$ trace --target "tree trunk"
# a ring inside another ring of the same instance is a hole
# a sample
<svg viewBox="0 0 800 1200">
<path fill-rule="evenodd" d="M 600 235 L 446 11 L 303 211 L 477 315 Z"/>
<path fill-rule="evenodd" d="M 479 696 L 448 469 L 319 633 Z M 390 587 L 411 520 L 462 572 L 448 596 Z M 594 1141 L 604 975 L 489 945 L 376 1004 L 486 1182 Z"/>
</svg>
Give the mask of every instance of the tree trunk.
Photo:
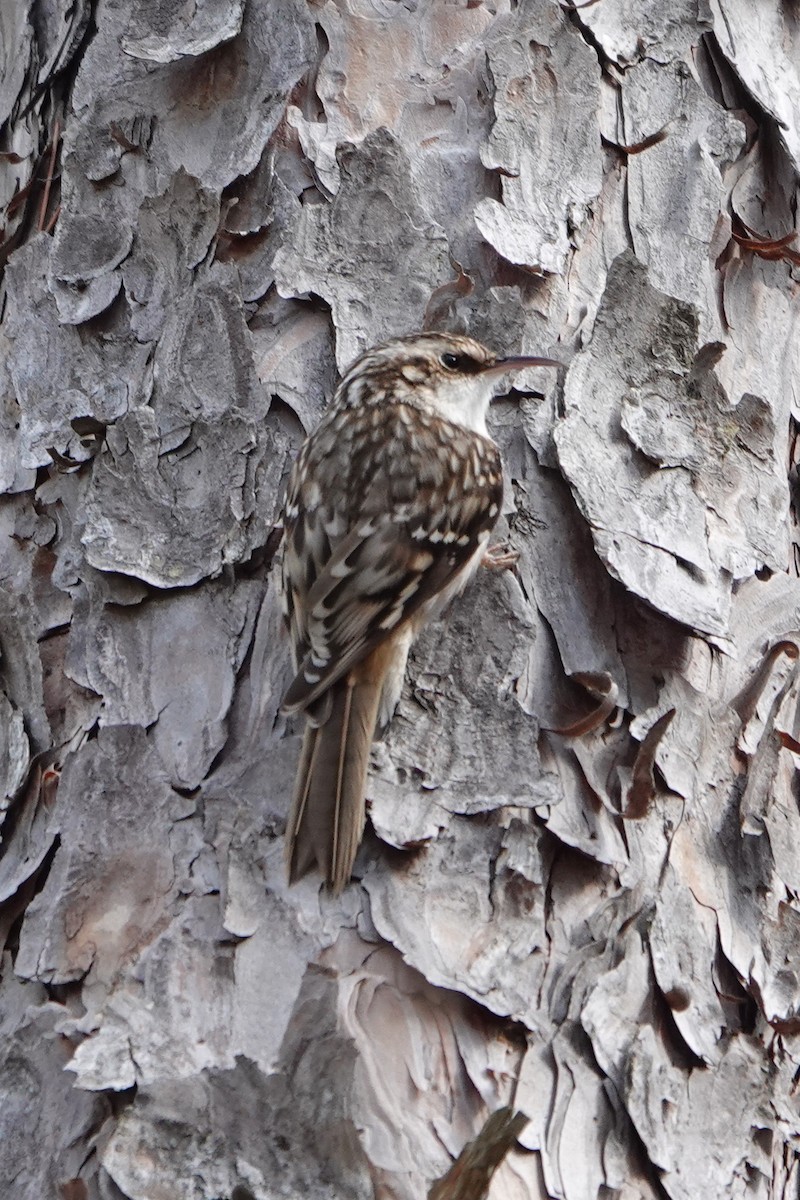
<svg viewBox="0 0 800 1200">
<path fill-rule="evenodd" d="M 800 610 L 795 520 L 799 256 L 794 244 L 800 147 L 800 20 L 789 0 L 590 0 L 583 4 L 361 0 L 216 0 L 189 7 L 131 0 L 4 0 L 0 14 L 0 202 L 5 205 L 0 380 L 0 777 L 3 787 L 0 1193 L 9 1200 L 270 1200 L 285 1197 L 422 1200 L 496 1109 L 521 1110 L 528 1123 L 497 1120 L 515 1142 L 490 1183 L 491 1200 L 717 1200 L 797 1197 L 800 1042 L 800 820 L 796 772 Z M 492 412 L 508 481 L 502 532 L 521 555 L 514 570 L 482 575 L 415 647 L 400 711 L 372 757 L 369 828 L 351 885 L 335 900 L 313 875 L 287 888 L 281 845 L 301 730 L 278 713 L 291 668 L 275 587 L 281 493 L 292 458 L 352 356 L 372 342 L 426 326 L 467 331 L 501 352 L 551 354 L 568 366 L 559 376 L 530 371 Z M 491 1174 L 480 1146 L 434 1195 L 479 1197 Z"/>
</svg>

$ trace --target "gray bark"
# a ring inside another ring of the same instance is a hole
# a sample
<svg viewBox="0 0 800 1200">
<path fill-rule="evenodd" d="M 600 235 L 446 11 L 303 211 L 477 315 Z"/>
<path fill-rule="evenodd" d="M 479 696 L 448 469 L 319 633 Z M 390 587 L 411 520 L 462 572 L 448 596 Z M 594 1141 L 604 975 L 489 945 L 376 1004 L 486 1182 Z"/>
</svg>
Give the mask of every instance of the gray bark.
<svg viewBox="0 0 800 1200">
<path fill-rule="evenodd" d="M 800 595 L 795 517 L 799 258 L 793 249 L 800 164 L 800 22 L 781 0 L 601 0 L 587 4 L 362 0 L 213 0 L 197 7 L 130 0 L 0 0 L 0 265 L 0 770 L 3 855 L 0 861 L 0 1194 L 12 1200 L 271 1200 L 282 1196 L 422 1199 L 494 1111 L 509 1104 L 529 1119 L 491 1183 L 491 1200 L 770 1200 L 799 1195 L 796 1079 L 800 1061 L 800 817 L 797 782 Z M 560 378 L 531 371 L 492 417 L 509 476 L 502 532 L 521 553 L 514 571 L 483 575 L 416 647 L 398 716 L 372 758 L 369 829 L 351 886 L 335 901 L 313 876 L 287 889 L 281 843 L 299 738 L 278 712 L 290 670 L 275 588 L 281 490 L 302 434 L 314 425 L 342 367 L 365 345 L 425 324 L 470 332 L 500 351 L 551 354 L 568 364 Z"/>
</svg>

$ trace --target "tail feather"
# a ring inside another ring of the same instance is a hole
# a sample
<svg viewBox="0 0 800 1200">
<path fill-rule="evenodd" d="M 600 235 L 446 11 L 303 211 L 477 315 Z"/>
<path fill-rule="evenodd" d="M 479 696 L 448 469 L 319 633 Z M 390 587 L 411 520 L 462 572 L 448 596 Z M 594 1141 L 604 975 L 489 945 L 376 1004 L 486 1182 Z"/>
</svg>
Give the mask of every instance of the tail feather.
<svg viewBox="0 0 800 1200">
<path fill-rule="evenodd" d="M 320 727 L 306 726 L 294 794 L 286 832 L 286 858 L 290 882 L 296 882 L 316 864 L 337 895 L 349 880 L 365 822 L 365 792 L 370 750 L 376 723 L 382 688 L 382 676 L 358 679 L 351 675 L 336 683 L 331 690 L 330 716 Z"/>
</svg>

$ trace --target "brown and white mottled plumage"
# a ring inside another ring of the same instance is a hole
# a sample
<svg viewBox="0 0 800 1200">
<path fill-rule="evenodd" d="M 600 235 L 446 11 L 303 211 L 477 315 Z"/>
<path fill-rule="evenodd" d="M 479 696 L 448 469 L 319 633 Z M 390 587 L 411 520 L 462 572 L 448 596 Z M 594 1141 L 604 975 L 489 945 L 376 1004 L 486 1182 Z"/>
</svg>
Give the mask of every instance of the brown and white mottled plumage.
<svg viewBox="0 0 800 1200">
<path fill-rule="evenodd" d="M 364 795 L 370 748 L 377 721 L 388 721 L 399 699 L 409 647 L 418 630 L 460 591 L 479 564 L 500 511 L 503 487 L 501 458 L 486 429 L 485 413 L 502 375 L 525 366 L 559 365 L 539 358 L 500 359 L 476 341 L 462 336 L 427 333 L 388 342 L 366 352 L 348 369 L 324 418 L 302 448 L 290 479 L 284 514 L 283 590 L 297 673 L 283 700 L 285 714 L 305 713 L 307 724 L 286 835 L 286 856 L 290 880 L 298 879 L 316 864 L 336 892 L 347 883 L 365 823 Z"/>
</svg>

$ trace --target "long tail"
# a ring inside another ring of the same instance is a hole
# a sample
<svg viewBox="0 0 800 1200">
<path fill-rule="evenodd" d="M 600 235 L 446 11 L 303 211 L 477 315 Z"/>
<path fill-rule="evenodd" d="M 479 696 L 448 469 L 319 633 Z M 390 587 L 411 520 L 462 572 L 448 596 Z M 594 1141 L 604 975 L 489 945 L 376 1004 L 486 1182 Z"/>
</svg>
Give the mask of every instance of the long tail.
<svg viewBox="0 0 800 1200">
<path fill-rule="evenodd" d="M 286 833 L 285 854 L 290 882 L 296 882 L 316 864 L 336 895 L 349 881 L 365 822 L 365 790 L 370 751 L 382 692 L 384 670 L 363 670 L 366 664 L 332 686 L 330 716 L 320 728 L 306 727 Z"/>
</svg>

